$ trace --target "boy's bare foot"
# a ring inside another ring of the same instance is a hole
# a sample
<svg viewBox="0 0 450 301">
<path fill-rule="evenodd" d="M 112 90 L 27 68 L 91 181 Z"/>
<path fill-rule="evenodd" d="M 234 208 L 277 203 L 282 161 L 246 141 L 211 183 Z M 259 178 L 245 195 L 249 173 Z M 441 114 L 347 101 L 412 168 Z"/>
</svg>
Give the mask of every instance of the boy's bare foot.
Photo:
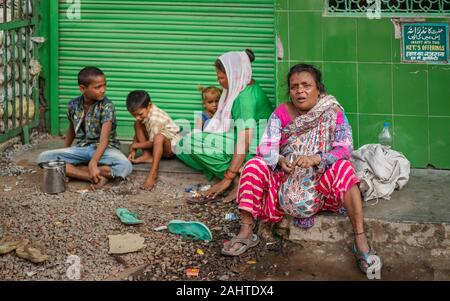
<svg viewBox="0 0 450 301">
<path fill-rule="evenodd" d="M 146 163 L 150 163 L 150 165 L 153 161 L 153 157 L 150 153 L 144 152 L 141 156 L 130 161 L 133 162 L 131 163 L 137 164 Z"/>
<path fill-rule="evenodd" d="M 92 191 L 93 190 L 102 189 L 107 183 L 108 182 L 108 178 L 101 176 L 99 176 L 100 179 L 97 184 L 91 184 Z"/>
<path fill-rule="evenodd" d="M 142 186 L 141 187 L 142 190 L 151 190 L 155 187 L 157 179 L 157 176 L 149 175 L 146 179 Z"/>
</svg>

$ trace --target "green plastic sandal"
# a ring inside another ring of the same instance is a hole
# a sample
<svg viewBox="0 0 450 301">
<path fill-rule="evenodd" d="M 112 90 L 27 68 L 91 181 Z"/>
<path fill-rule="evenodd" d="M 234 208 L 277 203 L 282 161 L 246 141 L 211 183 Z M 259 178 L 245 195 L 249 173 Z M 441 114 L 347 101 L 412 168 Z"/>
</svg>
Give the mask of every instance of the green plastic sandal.
<svg viewBox="0 0 450 301">
<path fill-rule="evenodd" d="M 204 224 L 200 222 L 194 221 L 171 220 L 168 224 L 168 230 L 172 233 L 181 235 L 183 238 L 191 240 L 203 240 L 208 241 L 212 240 L 212 234 L 208 227 Z"/>
<path fill-rule="evenodd" d="M 123 208 L 117 208 L 116 211 L 116 215 L 118 216 L 122 223 L 126 224 L 127 225 L 134 225 L 143 223 L 143 221 L 138 219 L 137 217 L 137 213 L 133 213 L 128 210 L 129 209 Z"/>
</svg>

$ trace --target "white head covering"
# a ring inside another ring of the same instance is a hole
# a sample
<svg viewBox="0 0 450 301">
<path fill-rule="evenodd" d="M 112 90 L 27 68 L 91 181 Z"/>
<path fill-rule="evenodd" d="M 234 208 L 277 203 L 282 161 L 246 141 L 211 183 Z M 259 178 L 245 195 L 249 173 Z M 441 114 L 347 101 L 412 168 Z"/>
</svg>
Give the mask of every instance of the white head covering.
<svg viewBox="0 0 450 301">
<path fill-rule="evenodd" d="M 227 132 L 229 129 L 231 121 L 231 111 L 234 102 L 242 90 L 244 90 L 251 81 L 252 75 L 251 62 L 246 52 L 233 52 L 228 52 L 218 58 L 224 66 L 228 82 L 228 89 L 224 89 L 218 104 L 218 109 L 204 130 L 206 132 Z"/>
</svg>

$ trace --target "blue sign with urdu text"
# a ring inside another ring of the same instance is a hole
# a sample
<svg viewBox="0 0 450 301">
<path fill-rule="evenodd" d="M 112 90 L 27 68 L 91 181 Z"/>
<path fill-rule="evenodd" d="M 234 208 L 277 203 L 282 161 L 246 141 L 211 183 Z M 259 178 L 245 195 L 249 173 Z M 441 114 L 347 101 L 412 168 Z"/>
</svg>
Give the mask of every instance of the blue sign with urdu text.
<svg viewBox="0 0 450 301">
<path fill-rule="evenodd" d="M 449 25 L 446 23 L 404 23 L 402 26 L 402 58 L 403 62 L 414 63 L 448 63 L 449 59 Z"/>
</svg>

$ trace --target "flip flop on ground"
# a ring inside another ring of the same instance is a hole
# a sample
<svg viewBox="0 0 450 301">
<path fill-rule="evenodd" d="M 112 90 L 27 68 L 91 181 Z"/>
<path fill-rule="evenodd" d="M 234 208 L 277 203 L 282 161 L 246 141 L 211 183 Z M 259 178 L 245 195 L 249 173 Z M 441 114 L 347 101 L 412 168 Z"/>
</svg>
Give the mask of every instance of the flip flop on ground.
<svg viewBox="0 0 450 301">
<path fill-rule="evenodd" d="M 143 221 L 138 219 L 138 217 L 137 213 L 130 212 L 128 209 L 124 208 L 117 208 L 116 211 L 116 215 L 118 216 L 122 223 L 123 223 L 127 225 L 135 225 L 143 223 Z"/>
<path fill-rule="evenodd" d="M 208 241 L 212 240 L 212 234 L 208 227 L 204 224 L 200 222 L 194 221 L 171 220 L 168 224 L 168 229 L 171 233 L 180 235 L 184 238 L 192 240 L 203 240 Z"/>
</svg>

